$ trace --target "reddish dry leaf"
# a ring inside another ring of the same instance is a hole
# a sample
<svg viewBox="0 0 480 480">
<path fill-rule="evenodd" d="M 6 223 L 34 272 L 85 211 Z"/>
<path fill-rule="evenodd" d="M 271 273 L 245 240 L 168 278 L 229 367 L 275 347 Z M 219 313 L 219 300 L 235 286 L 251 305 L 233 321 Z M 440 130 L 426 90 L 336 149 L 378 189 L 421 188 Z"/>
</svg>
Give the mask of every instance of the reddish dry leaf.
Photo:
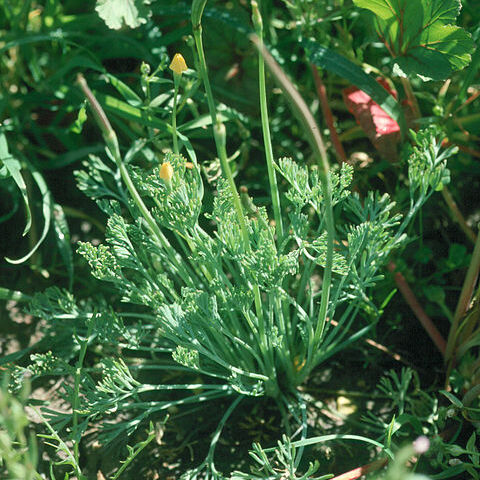
<svg viewBox="0 0 480 480">
<path fill-rule="evenodd" d="M 397 122 L 388 115 L 371 97 L 361 90 L 354 86 L 343 90 L 344 101 L 349 111 L 354 115 L 357 122 L 364 131 L 372 143 L 382 156 L 391 161 L 397 160 L 397 151 L 396 146 L 400 138 L 400 128 Z M 397 94 L 388 84 L 384 79 L 380 78 L 376 80 L 391 94 L 396 98 Z"/>
</svg>

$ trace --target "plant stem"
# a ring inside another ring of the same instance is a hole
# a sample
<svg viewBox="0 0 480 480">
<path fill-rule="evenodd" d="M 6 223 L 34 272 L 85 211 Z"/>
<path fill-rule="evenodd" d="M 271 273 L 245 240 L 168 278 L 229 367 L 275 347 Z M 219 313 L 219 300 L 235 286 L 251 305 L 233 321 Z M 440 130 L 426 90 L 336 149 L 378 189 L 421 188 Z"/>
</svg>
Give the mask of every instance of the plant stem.
<svg viewBox="0 0 480 480">
<path fill-rule="evenodd" d="M 436 327 L 433 322 L 423 309 L 403 276 L 400 272 L 395 272 L 396 265 L 392 261 L 388 265 L 388 269 L 392 272 L 396 284 L 405 300 L 423 327 L 430 337 L 437 348 L 443 356 L 445 356 L 446 348 L 446 341 Z"/>
<path fill-rule="evenodd" d="M 461 318 L 465 315 L 472 297 L 472 295 L 478 276 L 480 268 L 480 235 L 477 235 L 477 239 L 470 263 L 464 282 L 458 303 L 456 308 L 452 325 L 449 333 L 445 355 L 445 359 L 450 362 L 450 366 L 454 360 L 454 350 L 457 338 L 457 332 Z"/>
<path fill-rule="evenodd" d="M 32 297 L 20 291 L 15 291 L 2 287 L 0 287 L 0 299 L 3 300 L 12 300 L 18 302 L 26 302 L 31 301 Z"/>
<path fill-rule="evenodd" d="M 383 458 L 385 459 L 380 459 L 352 470 L 338 476 L 331 478 L 331 480 L 355 480 L 365 475 L 370 472 L 378 470 L 384 467 L 388 464 L 388 458 Z"/>
<path fill-rule="evenodd" d="M 273 151 L 269 123 L 269 116 L 268 112 L 266 88 L 264 59 L 259 51 L 258 58 L 259 84 L 259 90 L 260 104 L 262 128 L 267 168 L 275 222 L 275 226 L 277 238 L 277 242 L 280 244 L 284 236 L 283 222 L 281 212 L 280 199 L 275 169 L 274 170 Z M 261 14 L 256 1 L 252 0 L 252 17 L 256 32 L 259 39 L 260 45 L 263 45 L 263 24 Z"/>
<path fill-rule="evenodd" d="M 122 160 L 117 137 L 105 113 L 90 89 L 83 75 L 79 74 L 77 80 L 89 103 L 92 111 L 108 148 L 111 153 L 120 172 L 122 178 L 131 196 L 151 230 L 162 246 L 165 250 L 171 261 L 186 284 L 190 284 L 191 282 L 183 266 L 177 257 L 175 251 L 157 224 L 144 203 L 137 190 Z"/>
<path fill-rule="evenodd" d="M 123 461 L 121 466 L 111 479 L 112 480 L 117 480 L 120 476 L 131 463 L 145 448 L 156 436 L 156 434 L 152 424 L 150 424 L 150 429 L 147 439 L 135 446 L 131 451 L 127 459 Z"/>
<path fill-rule="evenodd" d="M 303 127 L 314 154 L 318 161 L 321 173 L 320 178 L 324 194 L 325 214 L 325 219 L 327 234 L 327 241 L 326 262 L 323 279 L 320 305 L 315 332 L 309 343 L 307 357 L 308 368 L 313 368 L 312 358 L 320 343 L 327 318 L 327 314 L 332 277 L 333 251 L 335 231 L 332 201 L 332 190 L 329 172 L 329 165 L 326 151 L 320 131 L 308 107 L 294 86 L 268 51 L 260 42 L 256 36 L 252 35 L 250 37 L 260 51 L 268 67 L 284 93 L 290 105 Z"/>
<path fill-rule="evenodd" d="M 446 203 L 449 208 L 453 218 L 458 223 L 460 227 L 468 238 L 474 243 L 476 242 L 477 236 L 474 232 L 468 225 L 463 215 L 459 209 L 453 197 L 445 185 L 441 192 L 444 199 Z"/>
<path fill-rule="evenodd" d="M 244 248 L 247 253 L 251 251 L 250 241 L 248 233 L 246 221 L 241 202 L 228 161 L 226 149 L 226 131 L 225 127 L 218 118 L 208 74 L 202 39 L 202 27 L 200 23 L 193 26 L 194 39 L 199 60 L 200 73 L 205 87 L 209 111 L 212 119 L 214 138 L 223 173 L 228 183 L 241 232 Z M 260 336 L 260 346 L 264 354 L 267 350 L 268 340 L 266 336 L 261 297 L 260 290 L 258 285 L 253 285 L 255 309 L 258 320 L 258 328 Z M 273 370 L 273 364 L 269 367 Z"/>
<path fill-rule="evenodd" d="M 419 119 L 421 116 L 421 114 L 418 102 L 414 94 L 413 89 L 410 82 L 408 78 L 401 77 L 401 82 L 408 100 L 412 109 L 413 114 L 415 119 Z"/>
<path fill-rule="evenodd" d="M 346 153 L 335 126 L 332 112 L 329 104 L 325 86 L 318 72 L 316 64 L 310 63 L 318 96 L 325 121 L 329 130 L 331 140 L 336 153 L 338 162 L 341 164 L 347 162 L 348 160 Z"/>
<path fill-rule="evenodd" d="M 174 72 L 174 96 L 173 100 L 172 119 L 172 129 L 173 149 L 175 154 L 179 153 L 178 141 L 176 124 L 177 106 L 177 98 L 179 87 L 179 81 L 180 75 Z"/>
<path fill-rule="evenodd" d="M 87 333 L 85 339 L 81 344 L 80 354 L 75 369 L 74 388 L 72 402 L 72 432 L 75 463 L 78 465 L 79 461 L 79 439 L 77 434 L 78 422 L 78 414 L 77 412 L 79 404 L 79 393 L 82 369 L 88 343 L 92 332 L 95 316 L 94 316 L 88 320 L 88 324 Z"/>
<path fill-rule="evenodd" d="M 245 218 L 239 196 L 228 161 L 226 150 L 226 132 L 225 127 L 218 118 L 209 79 L 203 45 L 202 34 L 202 27 L 201 24 L 193 28 L 194 37 L 199 61 L 200 72 L 205 88 L 208 106 L 212 121 L 215 142 L 223 173 L 228 182 L 237 216 L 241 230 L 245 249 L 249 249 L 249 240 Z"/>
</svg>

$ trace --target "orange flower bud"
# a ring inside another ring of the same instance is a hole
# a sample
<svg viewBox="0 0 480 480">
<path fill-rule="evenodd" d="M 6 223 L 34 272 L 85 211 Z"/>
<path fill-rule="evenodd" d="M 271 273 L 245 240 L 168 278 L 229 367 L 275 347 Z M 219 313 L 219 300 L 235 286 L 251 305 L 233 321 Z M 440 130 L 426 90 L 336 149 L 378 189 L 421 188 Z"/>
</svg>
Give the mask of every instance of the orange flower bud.
<svg viewBox="0 0 480 480">
<path fill-rule="evenodd" d="M 180 53 L 176 53 L 174 56 L 172 61 L 169 67 L 174 73 L 180 75 L 187 70 L 188 70 L 188 68 L 185 61 L 183 57 Z"/>
<path fill-rule="evenodd" d="M 165 162 L 161 165 L 159 174 L 160 178 L 166 182 L 170 182 L 173 176 L 174 172 L 172 165 L 168 162 Z"/>
</svg>

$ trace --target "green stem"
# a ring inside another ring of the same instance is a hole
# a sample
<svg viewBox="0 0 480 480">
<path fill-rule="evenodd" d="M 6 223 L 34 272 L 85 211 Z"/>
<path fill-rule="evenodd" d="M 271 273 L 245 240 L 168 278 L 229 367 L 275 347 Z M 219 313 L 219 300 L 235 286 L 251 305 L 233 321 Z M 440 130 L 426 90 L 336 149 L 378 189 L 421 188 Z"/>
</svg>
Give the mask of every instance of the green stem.
<svg viewBox="0 0 480 480">
<path fill-rule="evenodd" d="M 233 202 L 241 230 L 245 249 L 249 250 L 249 238 L 245 218 L 238 193 L 228 161 L 226 150 L 226 134 L 225 127 L 218 119 L 208 74 L 202 39 L 202 26 L 198 25 L 194 30 L 194 36 L 199 62 L 200 72 L 205 88 L 208 106 L 212 122 L 214 134 L 214 138 L 223 173 L 227 180 L 233 198 Z"/>
<path fill-rule="evenodd" d="M 174 154 L 178 154 L 179 152 L 177 130 L 176 118 L 177 112 L 177 98 L 179 87 L 179 75 L 174 72 L 174 96 L 173 100 L 172 121 L 172 134 Z"/>
<path fill-rule="evenodd" d="M 250 252 L 251 250 L 246 221 L 241 202 L 228 161 L 226 149 L 226 133 L 225 126 L 218 119 L 208 74 L 202 39 L 202 27 L 200 23 L 194 25 L 193 31 L 196 48 L 199 59 L 200 74 L 204 83 L 209 111 L 212 119 L 214 138 L 223 173 L 228 183 L 241 232 L 244 248 L 246 252 Z M 258 319 L 261 347 L 264 352 L 267 347 L 267 339 L 265 333 L 265 329 L 260 291 L 258 285 L 253 285 L 254 298 L 256 314 Z"/>
<path fill-rule="evenodd" d="M 265 66 L 263 57 L 259 51 L 258 59 L 259 73 L 259 91 L 262 127 L 267 167 L 274 215 L 277 238 L 279 245 L 284 236 L 283 222 L 281 212 L 280 199 L 276 175 L 274 167 L 273 153 L 271 137 L 269 125 L 269 118 L 267 100 L 265 74 Z M 256 32 L 259 38 L 260 45 L 263 45 L 263 24 L 261 14 L 256 1 L 252 0 L 252 16 Z"/>
<path fill-rule="evenodd" d="M 294 86 L 268 51 L 260 42 L 256 36 L 252 35 L 250 37 L 261 53 L 268 67 L 280 86 L 290 105 L 303 127 L 314 154 L 318 161 L 321 173 L 320 178 L 324 194 L 325 220 L 327 235 L 326 264 L 323 279 L 321 300 L 314 337 L 309 340 L 307 359 L 308 366 L 319 346 L 327 318 L 327 314 L 331 285 L 333 261 L 333 250 L 335 231 L 332 200 L 332 190 L 329 172 L 329 165 L 325 146 L 319 129 L 308 107 Z"/>
<path fill-rule="evenodd" d="M 2 287 L 0 287 L 0 300 L 13 300 L 19 302 L 26 302 L 31 301 L 32 297 L 20 291 L 15 291 Z"/>
<path fill-rule="evenodd" d="M 115 474 L 110 480 L 117 480 L 120 476 L 131 463 L 145 448 L 156 436 L 156 434 L 152 424 L 150 424 L 150 428 L 147 439 L 137 444 L 128 457 L 122 464 L 121 466 Z"/>
<path fill-rule="evenodd" d="M 454 350 L 457 338 L 457 332 L 461 319 L 465 314 L 468 308 L 480 269 L 480 235 L 477 235 L 477 239 L 470 263 L 464 282 L 454 316 L 453 322 L 449 334 L 445 354 L 445 358 L 451 365 L 454 360 Z"/>
<path fill-rule="evenodd" d="M 215 469 L 214 464 L 214 456 L 217 443 L 219 439 L 224 426 L 230 416 L 243 398 L 243 396 L 238 396 L 233 402 L 226 411 L 218 425 L 216 430 L 211 441 L 207 457 L 205 461 L 208 467 Z"/>
<path fill-rule="evenodd" d="M 72 403 L 72 432 L 75 463 L 78 465 L 79 461 L 79 439 L 77 434 L 78 422 L 78 413 L 77 413 L 79 405 L 79 393 L 82 369 L 83 364 L 89 339 L 91 335 L 94 322 L 94 316 L 89 321 L 85 340 L 81 343 L 81 347 L 79 356 L 75 371 L 74 387 Z"/>
<path fill-rule="evenodd" d="M 122 178 L 132 198 L 137 206 L 152 232 L 165 250 L 173 265 L 177 268 L 179 273 L 187 285 L 192 283 L 182 267 L 181 263 L 177 257 L 175 251 L 157 224 L 144 203 L 137 190 L 122 160 L 117 137 L 105 113 L 90 89 L 83 75 L 79 74 L 77 80 L 89 103 L 97 123 L 101 130 L 106 144 L 114 159 L 120 172 Z"/>
</svg>

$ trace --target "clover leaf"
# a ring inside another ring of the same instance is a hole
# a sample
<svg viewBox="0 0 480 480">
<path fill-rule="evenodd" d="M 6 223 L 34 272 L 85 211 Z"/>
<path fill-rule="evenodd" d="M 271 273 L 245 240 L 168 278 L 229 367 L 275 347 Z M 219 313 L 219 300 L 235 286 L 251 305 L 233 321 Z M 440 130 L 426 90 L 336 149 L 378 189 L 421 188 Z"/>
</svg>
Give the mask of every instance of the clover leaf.
<svg viewBox="0 0 480 480">
<path fill-rule="evenodd" d="M 375 14 L 377 32 L 395 60 L 394 72 L 402 76 L 417 75 L 426 80 L 441 80 L 446 78 L 453 72 L 463 68 L 470 62 L 474 44 L 470 35 L 460 27 L 453 25 L 461 8 L 460 0 L 353 0 L 356 6 L 370 10 Z"/>
</svg>

